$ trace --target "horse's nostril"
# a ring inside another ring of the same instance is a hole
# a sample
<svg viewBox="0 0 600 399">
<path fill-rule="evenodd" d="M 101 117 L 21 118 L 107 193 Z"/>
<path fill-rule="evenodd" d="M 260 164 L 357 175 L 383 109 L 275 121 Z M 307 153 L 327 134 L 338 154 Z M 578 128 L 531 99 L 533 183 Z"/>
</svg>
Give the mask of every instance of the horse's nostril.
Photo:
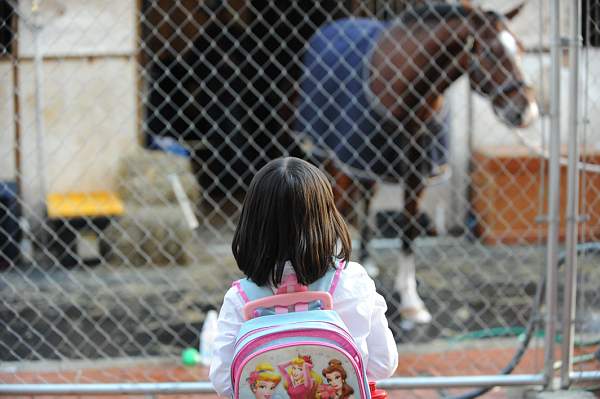
<svg viewBox="0 0 600 399">
<path fill-rule="evenodd" d="M 528 112 L 525 110 L 518 109 L 513 106 L 507 106 L 503 108 L 495 108 L 496 112 L 500 119 L 504 121 L 507 124 L 514 127 L 521 127 L 524 123 L 526 118 L 525 114 Z"/>
<path fill-rule="evenodd" d="M 511 119 L 515 124 L 516 125 L 520 125 L 523 121 L 523 113 L 518 111 L 514 111 L 512 112 L 511 113 Z"/>
<path fill-rule="evenodd" d="M 513 122 L 515 126 L 519 126 L 522 125 L 523 121 L 523 117 L 521 113 L 516 113 L 513 118 Z"/>
</svg>

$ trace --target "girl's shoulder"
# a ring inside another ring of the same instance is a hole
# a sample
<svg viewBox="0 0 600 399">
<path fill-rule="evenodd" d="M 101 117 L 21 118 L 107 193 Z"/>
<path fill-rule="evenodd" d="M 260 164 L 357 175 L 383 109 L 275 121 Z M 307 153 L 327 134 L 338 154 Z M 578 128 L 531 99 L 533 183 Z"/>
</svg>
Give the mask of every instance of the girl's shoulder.
<svg viewBox="0 0 600 399">
<path fill-rule="evenodd" d="M 341 274 L 339 283 L 335 291 L 335 295 L 337 298 L 342 297 L 353 297 L 360 293 L 365 294 L 376 289 L 373 281 L 366 271 L 366 269 L 359 263 L 350 261 L 345 267 Z"/>
<path fill-rule="evenodd" d="M 367 273 L 365 268 L 359 263 L 357 262 L 351 261 L 346 264 L 346 265 L 342 273 L 342 276 L 352 276 L 356 277 L 361 276 L 365 276 L 370 278 Z"/>
<path fill-rule="evenodd" d="M 243 298 L 242 297 L 243 294 L 240 293 L 240 287 L 234 283 L 225 293 L 223 302 L 229 304 L 236 306 L 236 307 L 243 306 L 245 302 Z"/>
</svg>

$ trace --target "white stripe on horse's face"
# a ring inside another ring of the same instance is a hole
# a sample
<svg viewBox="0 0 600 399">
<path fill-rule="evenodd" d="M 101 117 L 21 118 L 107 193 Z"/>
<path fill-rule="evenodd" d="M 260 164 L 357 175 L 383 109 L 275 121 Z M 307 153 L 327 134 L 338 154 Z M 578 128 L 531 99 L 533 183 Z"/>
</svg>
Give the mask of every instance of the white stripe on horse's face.
<svg viewBox="0 0 600 399">
<path fill-rule="evenodd" d="M 539 113 L 537 105 L 533 98 L 524 103 L 520 102 L 515 103 L 511 97 L 504 101 L 504 105 L 500 107 L 494 103 L 493 108 L 496 115 L 507 125 L 515 127 L 526 127 L 532 123 L 537 117 Z M 503 30 L 498 33 L 497 39 L 503 47 L 505 53 L 515 65 L 516 70 L 521 70 L 521 61 L 519 45 L 514 35 L 507 30 Z M 522 76 L 522 78 L 526 83 L 526 78 Z M 520 103 L 521 105 L 516 105 Z"/>
<path fill-rule="evenodd" d="M 518 46 L 516 38 L 507 30 L 502 30 L 498 35 L 498 39 L 505 49 L 508 54 L 515 58 L 518 56 Z"/>
</svg>

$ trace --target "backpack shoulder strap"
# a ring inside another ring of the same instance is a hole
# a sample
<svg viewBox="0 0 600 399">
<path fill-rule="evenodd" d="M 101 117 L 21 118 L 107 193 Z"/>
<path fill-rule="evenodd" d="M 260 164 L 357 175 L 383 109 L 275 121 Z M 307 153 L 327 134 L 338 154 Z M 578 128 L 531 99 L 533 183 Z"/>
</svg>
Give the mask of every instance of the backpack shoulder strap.
<svg viewBox="0 0 600 399">
<path fill-rule="evenodd" d="M 328 292 L 333 296 L 343 270 L 346 266 L 346 262 L 341 259 L 336 259 L 334 263 L 334 268 L 330 268 L 324 276 L 308 286 L 309 291 L 323 291 Z M 233 282 L 232 286 L 237 288 L 238 293 L 242 299 L 244 303 L 270 296 L 274 294 L 271 288 L 267 286 L 259 286 L 247 278 L 245 278 Z"/>
<path fill-rule="evenodd" d="M 309 285 L 309 291 L 323 291 L 328 292 L 332 297 L 334 293 L 342 273 L 346 266 L 346 262 L 342 259 L 336 259 L 334 263 L 334 268 L 330 268 L 324 276 L 318 280 L 313 283 Z"/>
<path fill-rule="evenodd" d="M 244 303 L 247 303 L 254 300 L 266 297 L 273 295 L 271 288 L 265 286 L 263 287 L 259 286 L 247 278 L 245 278 L 233 282 L 232 286 L 236 288 L 238 292 Z"/>
</svg>

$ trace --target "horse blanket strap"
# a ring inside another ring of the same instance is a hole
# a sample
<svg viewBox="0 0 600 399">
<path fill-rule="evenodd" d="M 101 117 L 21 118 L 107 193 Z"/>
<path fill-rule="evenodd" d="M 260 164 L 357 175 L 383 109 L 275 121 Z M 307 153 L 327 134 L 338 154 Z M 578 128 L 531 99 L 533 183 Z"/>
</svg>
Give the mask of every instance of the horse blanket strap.
<svg viewBox="0 0 600 399">
<path fill-rule="evenodd" d="M 426 126 L 427 134 L 421 134 L 418 142 L 414 144 L 414 137 L 409 137 L 400 122 L 387 116 L 388 113 L 374 96 L 369 87 L 371 54 L 375 51 L 379 36 L 387 31 L 389 23 L 372 19 L 350 18 L 335 21 L 318 30 L 307 44 L 303 60 L 303 74 L 300 81 L 299 101 L 296 113 L 294 130 L 302 137 L 311 142 L 317 151 L 331 155 L 342 165 L 351 169 L 353 175 L 369 177 L 388 177 L 396 179 L 416 167 L 426 176 L 437 166 L 448 163 L 448 121 L 443 113 L 434 117 L 430 126 Z M 409 150 L 420 152 L 421 165 L 415 165 L 415 161 L 409 161 L 407 154 Z"/>
</svg>

